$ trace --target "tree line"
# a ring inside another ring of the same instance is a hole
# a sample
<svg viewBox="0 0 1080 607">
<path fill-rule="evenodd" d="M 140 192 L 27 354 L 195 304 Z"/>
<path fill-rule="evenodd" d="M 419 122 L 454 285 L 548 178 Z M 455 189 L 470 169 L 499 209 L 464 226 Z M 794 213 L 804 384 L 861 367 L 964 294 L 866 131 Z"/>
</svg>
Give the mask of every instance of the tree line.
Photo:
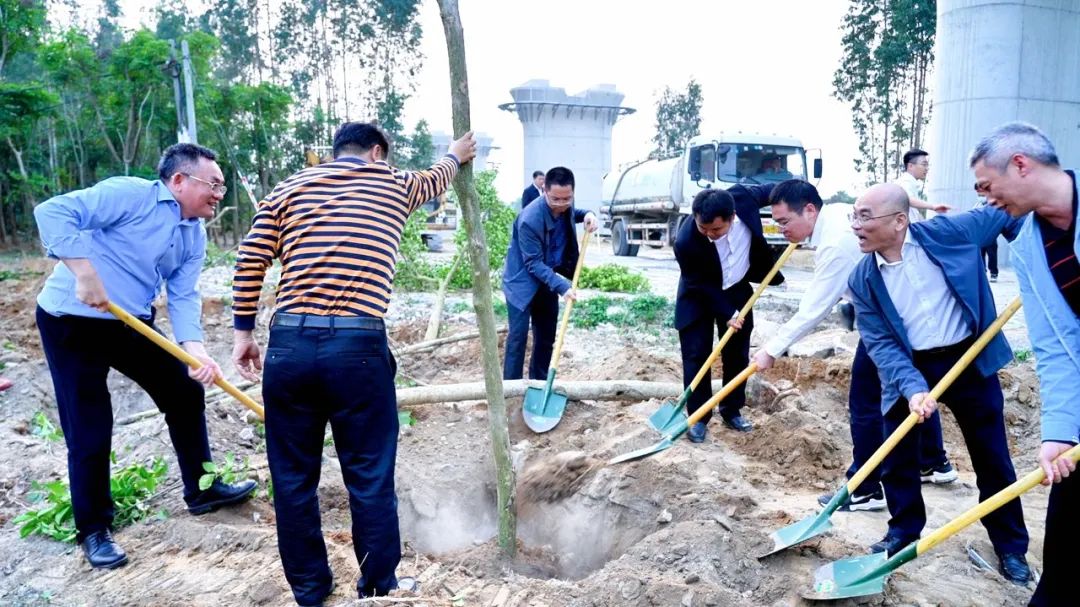
<svg viewBox="0 0 1080 607">
<path fill-rule="evenodd" d="M 89 186 L 108 176 L 127 175 L 154 178 L 160 152 L 177 141 L 179 122 L 172 73 L 179 68 L 170 49 L 185 40 L 190 47 L 199 143 L 217 150 L 229 191 L 210 233 L 220 245 L 233 243 L 247 231 L 257 201 L 283 178 L 303 165 L 305 148 L 323 155 L 336 126 L 345 120 L 376 120 L 396 142 L 393 163 L 410 168 L 430 165 L 432 146 L 426 123 L 421 121 L 408 133 L 401 118 L 420 65 L 419 0 L 343 0 L 331 3 L 294 0 L 219 0 L 203 13 L 194 13 L 181 0 L 163 0 L 151 9 L 152 27 L 126 31 L 118 0 L 102 0 L 99 6 L 75 0 L 0 0 L 0 244 L 24 244 L 34 239 L 33 206 L 56 194 Z"/>
</svg>

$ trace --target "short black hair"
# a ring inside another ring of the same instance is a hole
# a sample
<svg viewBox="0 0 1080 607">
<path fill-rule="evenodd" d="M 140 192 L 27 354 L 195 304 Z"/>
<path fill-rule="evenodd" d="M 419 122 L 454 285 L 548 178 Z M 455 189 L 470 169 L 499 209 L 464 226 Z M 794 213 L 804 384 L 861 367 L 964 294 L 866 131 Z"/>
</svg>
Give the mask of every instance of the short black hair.
<svg viewBox="0 0 1080 607">
<path fill-rule="evenodd" d="M 192 143 L 178 143 L 168 147 L 164 151 L 158 164 L 158 176 L 163 181 L 168 181 L 175 173 L 192 170 L 200 157 L 212 161 L 217 161 L 217 154 L 211 149 Z"/>
<path fill-rule="evenodd" d="M 539 176 L 543 176 L 546 174 L 542 171 L 537 170 L 532 173 L 532 179 L 534 179 L 538 177 Z"/>
<path fill-rule="evenodd" d="M 728 191 L 720 189 L 707 189 L 698 193 L 695 197 L 692 204 L 692 214 L 702 223 L 710 223 L 718 217 L 728 221 L 733 217 L 735 210 L 734 198 Z"/>
<path fill-rule="evenodd" d="M 573 172 L 569 169 L 565 167 L 558 166 L 551 169 L 546 173 L 544 186 L 545 190 L 549 190 L 553 186 L 568 186 L 573 190 L 575 186 L 575 180 Z"/>
<path fill-rule="evenodd" d="M 386 158 L 389 158 L 390 150 L 390 143 L 384 132 L 375 123 L 347 122 L 339 126 L 333 137 L 333 155 L 336 159 L 344 152 L 359 154 L 366 153 L 376 145 L 380 146 L 384 149 Z"/>
<path fill-rule="evenodd" d="M 904 154 L 903 158 L 903 162 L 905 167 L 913 162 L 916 158 L 930 155 L 925 151 L 920 149 L 914 148 Z"/>
<path fill-rule="evenodd" d="M 823 206 L 823 201 L 815 186 L 800 179 L 790 179 L 779 183 L 773 188 L 769 196 L 769 205 L 785 204 L 793 212 L 801 215 L 806 205 L 811 203 L 819 212 Z"/>
</svg>

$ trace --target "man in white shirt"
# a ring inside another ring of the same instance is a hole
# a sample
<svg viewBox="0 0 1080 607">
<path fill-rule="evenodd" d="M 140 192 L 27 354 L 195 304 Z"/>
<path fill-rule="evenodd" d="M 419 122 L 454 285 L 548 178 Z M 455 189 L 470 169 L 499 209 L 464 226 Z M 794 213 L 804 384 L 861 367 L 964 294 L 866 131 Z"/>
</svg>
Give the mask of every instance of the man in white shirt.
<svg viewBox="0 0 1080 607">
<path fill-rule="evenodd" d="M 724 381 L 729 382 L 749 364 L 749 338 L 753 325 L 752 313 L 742 321 L 736 320 L 737 314 L 753 294 L 752 282 L 760 282 L 775 264 L 775 256 L 764 239 L 759 210 L 767 201 L 772 185 L 740 186 L 727 190 L 705 190 L 696 196 L 692 205 L 693 217 L 684 222 L 677 236 L 674 249 L 681 273 L 675 307 L 675 327 L 679 332 L 683 367 L 684 385 L 688 386 L 710 355 L 713 348 L 714 326 L 722 333 L 730 326 L 738 330 L 721 353 Z M 741 386 L 717 405 L 726 426 L 737 431 L 748 432 L 753 426 L 739 413 L 745 402 L 745 387 Z M 687 413 L 693 412 L 711 397 L 710 381 L 702 381 L 687 401 Z M 687 431 L 691 442 L 703 442 L 711 412 Z M 784 278 L 779 274 L 772 284 L 779 284 Z"/>
<path fill-rule="evenodd" d="M 942 214 L 952 209 L 949 205 L 941 204 L 933 204 L 926 201 L 925 194 L 925 182 L 929 168 L 928 153 L 920 149 L 914 148 L 904 154 L 903 159 L 905 170 L 893 183 L 902 187 L 907 194 L 909 203 L 909 219 L 912 223 L 923 220 L 925 211 L 933 210 Z"/>
<path fill-rule="evenodd" d="M 796 342 L 809 333 L 827 316 L 838 301 L 851 298 L 847 284 L 851 273 L 862 256 L 857 238 L 851 229 L 852 206 L 841 203 L 824 205 L 814 185 L 798 180 L 790 180 L 777 185 L 770 194 L 773 218 L 781 227 L 783 235 L 791 242 L 802 242 L 809 238 L 809 243 L 815 250 L 813 279 L 799 304 L 799 309 L 752 358 L 759 368 L 767 369 Z M 850 479 L 880 446 L 884 439 L 878 371 L 860 340 L 852 366 L 849 403 L 854 460 L 846 473 Z M 944 452 L 939 415 L 935 414 L 927 423 L 920 426 L 920 467 L 925 482 L 947 483 L 958 478 Z M 880 482 L 880 471 L 875 469 L 853 493 L 841 511 L 882 510 L 887 506 Z M 818 499 L 826 505 L 833 496 L 827 493 Z"/>
</svg>

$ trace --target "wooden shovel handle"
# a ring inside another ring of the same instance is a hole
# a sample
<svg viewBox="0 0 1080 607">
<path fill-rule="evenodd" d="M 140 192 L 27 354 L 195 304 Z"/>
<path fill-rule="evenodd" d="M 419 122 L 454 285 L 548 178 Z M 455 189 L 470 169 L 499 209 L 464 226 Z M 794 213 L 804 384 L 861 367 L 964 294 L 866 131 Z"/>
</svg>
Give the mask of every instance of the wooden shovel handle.
<svg viewBox="0 0 1080 607">
<path fill-rule="evenodd" d="M 798 243 L 790 243 L 780 256 L 772 268 L 736 317 L 741 320 L 745 318 L 763 292 L 791 255 L 798 248 Z M 726 345 L 735 332 L 734 328 L 728 327 L 717 345 L 690 384 L 688 388 L 691 392 L 696 389 L 699 384 L 708 373 Z"/>
<path fill-rule="evenodd" d="M 565 336 L 568 326 L 574 300 L 571 300 L 566 303 L 558 331 L 554 352 L 550 364 L 550 368 L 557 369 L 562 349 Z M 575 290 L 577 287 L 585 256 L 585 252 L 590 238 L 591 233 L 586 229 L 582 238 L 579 255 L 573 276 L 571 290 Z"/>
<path fill-rule="evenodd" d="M 1003 311 L 991 325 L 987 328 L 928 394 L 936 401 L 975 359 L 989 343 L 1001 330 L 1004 325 L 1021 308 L 1021 300 L 1018 295 Z M 874 453 L 847 483 L 848 490 L 853 493 L 871 473 L 918 422 L 918 415 L 911 413 Z"/>
<path fill-rule="evenodd" d="M 725 385 L 705 403 L 693 412 L 687 419 L 687 427 L 691 426 L 699 421 L 721 401 L 726 397 L 758 370 L 757 363 L 751 362 L 749 366 L 742 371 L 738 375 Z"/>
<path fill-rule="evenodd" d="M 203 366 L 200 361 L 132 315 L 111 302 L 107 305 L 110 312 L 120 320 L 192 368 L 198 369 Z M 223 378 L 219 377 L 215 380 L 216 384 L 246 407 L 253 411 L 262 419 L 264 418 L 264 408 Z"/>
<path fill-rule="evenodd" d="M 1040 466 L 1012 484 L 970 509 L 929 535 L 919 540 L 916 549 L 918 554 L 922 554 L 966 527 L 1038 485 L 1046 477 L 1046 473 Z M 1076 446 L 1061 454 L 1057 459 L 1068 458 L 1075 462 L 1080 461 L 1080 446 Z"/>
</svg>

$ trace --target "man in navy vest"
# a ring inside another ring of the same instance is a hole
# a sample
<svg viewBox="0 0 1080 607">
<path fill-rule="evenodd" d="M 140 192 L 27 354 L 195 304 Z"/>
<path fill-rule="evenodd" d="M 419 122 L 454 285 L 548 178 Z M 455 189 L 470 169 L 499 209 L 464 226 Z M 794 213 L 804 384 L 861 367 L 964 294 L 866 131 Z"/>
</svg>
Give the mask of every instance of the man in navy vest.
<svg viewBox="0 0 1080 607">
<path fill-rule="evenodd" d="M 775 257 L 764 237 L 758 208 L 767 205 L 772 185 L 746 187 L 738 185 L 727 191 L 710 189 L 700 192 L 692 203 L 693 218 L 682 222 L 673 250 L 681 272 L 675 307 L 675 327 L 679 332 L 685 386 L 689 385 L 713 351 L 714 325 L 722 333 L 730 326 L 738 329 L 722 352 L 723 382 L 729 382 L 749 365 L 749 338 L 753 328 L 752 312 L 741 321 L 735 317 L 754 292 L 750 282 L 760 283 L 775 263 Z M 717 405 L 726 426 L 739 432 L 750 432 L 754 426 L 739 413 L 745 401 L 745 384 L 734 391 Z M 702 381 L 687 401 L 687 413 L 691 414 L 712 396 L 711 381 Z M 689 429 L 688 438 L 697 444 L 704 441 L 712 411 Z M 783 276 L 778 273 L 771 284 L 783 283 Z"/>
<path fill-rule="evenodd" d="M 976 179 L 975 189 L 991 204 L 1024 221 L 1018 235 L 1011 245 L 1011 260 L 1016 271 L 1040 383 L 1042 444 L 1037 459 L 1048 475 L 1044 484 L 1054 483 L 1047 506 L 1042 575 L 1030 605 L 1041 607 L 1073 604 L 1076 593 L 1072 579 L 1072 553 L 1080 541 L 1080 528 L 1075 517 L 1080 500 L 1080 485 L 1071 460 L 1056 458 L 1080 441 L 1080 319 L 1080 241 L 1075 230 L 1079 195 L 1075 171 L 1061 169 L 1053 144 L 1042 132 L 1029 124 L 1011 123 L 998 127 L 978 144 L 970 160 Z"/>
<path fill-rule="evenodd" d="M 897 184 L 881 184 L 872 187 L 855 202 L 852 224 L 862 252 L 868 254 L 859 262 L 849 281 L 861 336 L 880 374 L 885 432 L 891 435 L 911 412 L 923 423 L 939 406 L 929 393 L 998 315 L 987 277 L 982 268 L 981 249 L 1003 232 L 1015 229 L 1015 221 L 997 209 L 986 207 L 952 217 L 941 216 L 910 225 L 908 195 Z M 999 332 L 942 396 L 954 414 L 970 454 L 981 502 L 1016 480 L 1006 438 L 1003 411 L 1004 401 L 996 371 L 1012 360 L 1012 349 Z M 909 432 L 884 461 L 882 479 L 891 516 L 887 536 L 870 548 L 872 552 L 886 551 L 891 556 L 919 538 L 926 521 L 918 461 L 918 436 Z M 1028 540 L 1020 500 L 1014 500 L 982 519 L 1000 561 L 1000 571 L 1010 581 L 1023 585 L 1031 578 L 1026 559 Z"/>
</svg>

